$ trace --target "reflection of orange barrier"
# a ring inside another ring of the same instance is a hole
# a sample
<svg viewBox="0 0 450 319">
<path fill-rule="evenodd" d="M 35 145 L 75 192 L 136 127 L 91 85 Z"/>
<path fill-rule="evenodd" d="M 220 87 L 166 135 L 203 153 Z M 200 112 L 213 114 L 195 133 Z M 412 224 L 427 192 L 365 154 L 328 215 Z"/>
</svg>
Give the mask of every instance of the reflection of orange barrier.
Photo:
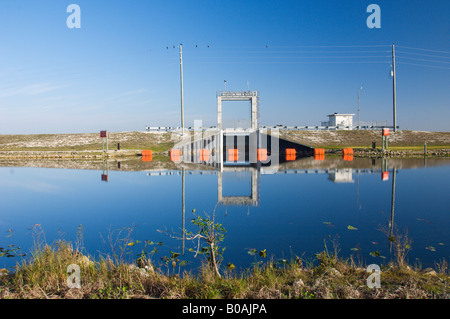
<svg viewBox="0 0 450 319">
<path fill-rule="evenodd" d="M 325 155 L 323 154 L 317 154 L 319 155 L 314 155 L 314 160 L 321 161 L 323 161 L 325 159 Z"/>
<path fill-rule="evenodd" d="M 142 156 L 152 156 L 152 150 L 142 150 Z"/>
<path fill-rule="evenodd" d="M 353 155 L 343 155 L 343 160 L 346 161 L 353 161 Z"/>
<path fill-rule="evenodd" d="M 382 180 L 385 181 L 389 180 L 389 172 L 385 171 L 387 172 L 382 172 Z"/>
<path fill-rule="evenodd" d="M 209 161 L 209 150 L 207 149 L 202 149 L 198 152 L 200 152 L 200 161 Z"/>
<path fill-rule="evenodd" d="M 257 149 L 257 160 L 260 161 L 266 161 L 267 159 L 267 149 Z"/>
<path fill-rule="evenodd" d="M 181 153 L 179 149 L 172 149 L 170 152 L 170 157 L 171 161 L 179 162 L 181 159 Z"/>
<path fill-rule="evenodd" d="M 143 156 L 142 157 L 142 161 L 144 162 L 148 162 L 152 161 L 152 155 L 145 155 Z"/>
<path fill-rule="evenodd" d="M 353 155 L 353 148 L 346 148 L 342 150 L 344 156 L 345 155 Z"/>
<path fill-rule="evenodd" d="M 314 148 L 314 155 L 323 155 L 325 154 L 325 150 L 320 148 L 316 148 L 315 150 Z"/>
<path fill-rule="evenodd" d="M 238 160 L 238 149 L 229 149 L 228 152 L 228 161 L 232 161 L 237 162 Z"/>
<path fill-rule="evenodd" d="M 296 155 L 294 154 L 295 155 L 290 154 L 286 154 L 286 161 L 295 161 L 296 159 Z"/>
</svg>

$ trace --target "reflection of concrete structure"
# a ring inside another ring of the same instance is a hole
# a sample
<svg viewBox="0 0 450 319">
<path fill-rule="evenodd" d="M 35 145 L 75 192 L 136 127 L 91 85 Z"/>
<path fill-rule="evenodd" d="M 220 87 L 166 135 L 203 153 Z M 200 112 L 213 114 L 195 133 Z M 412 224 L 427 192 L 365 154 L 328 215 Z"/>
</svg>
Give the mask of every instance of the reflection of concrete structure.
<svg viewBox="0 0 450 319">
<path fill-rule="evenodd" d="M 331 180 L 335 183 L 353 183 L 354 181 L 352 177 L 352 172 L 353 174 L 352 168 L 344 168 L 340 169 L 335 169 L 334 171 L 330 171 L 329 174 L 329 180 Z"/>
<path fill-rule="evenodd" d="M 218 203 L 222 205 L 236 205 L 255 206 L 259 206 L 260 182 L 260 171 L 254 168 L 250 167 L 225 167 L 223 171 L 218 171 Z M 248 174 L 251 182 L 251 191 L 249 196 L 237 196 L 223 196 L 224 180 L 224 174 L 232 174 L 236 175 L 243 172 L 248 172 L 251 174 Z"/>
</svg>

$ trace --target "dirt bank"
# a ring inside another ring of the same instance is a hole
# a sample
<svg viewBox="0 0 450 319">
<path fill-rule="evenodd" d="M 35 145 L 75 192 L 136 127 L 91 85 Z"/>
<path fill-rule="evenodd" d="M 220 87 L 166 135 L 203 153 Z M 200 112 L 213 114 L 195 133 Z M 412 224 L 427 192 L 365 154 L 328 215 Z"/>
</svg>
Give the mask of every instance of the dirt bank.
<svg viewBox="0 0 450 319">
<path fill-rule="evenodd" d="M 343 130 L 339 131 L 281 131 L 280 136 L 298 143 L 313 147 L 336 148 L 346 147 L 361 148 L 368 148 L 372 146 L 372 142 L 376 143 L 377 147 L 381 147 L 381 141 L 382 139 L 380 131 L 346 131 Z M 391 132 L 388 138 L 388 146 L 396 148 L 398 147 L 411 148 L 423 147 L 426 142 L 428 147 L 450 148 L 450 132 L 437 132 L 415 131 L 398 131 L 394 133 Z"/>
<path fill-rule="evenodd" d="M 29 135 L 0 135 L 0 158 L 9 158 L 30 157 L 35 158 L 97 158 L 102 155 L 105 139 L 101 138 L 99 133 L 87 133 L 85 134 L 51 134 Z M 280 131 L 280 137 L 298 143 L 317 148 L 325 148 L 330 150 L 351 147 L 356 149 L 367 150 L 371 149 L 374 141 L 379 149 L 381 145 L 381 131 Z M 171 149 L 175 143 L 180 140 L 180 135 L 176 133 L 162 132 L 110 132 L 108 140 L 109 157 L 134 156 L 144 149 L 150 149 L 155 153 L 160 153 Z M 423 153 L 424 144 L 427 144 L 428 155 L 443 154 L 447 157 L 450 149 L 450 132 L 401 131 L 389 135 L 389 147 L 391 151 L 390 155 L 395 156 L 396 152 L 406 155 Z"/>
</svg>

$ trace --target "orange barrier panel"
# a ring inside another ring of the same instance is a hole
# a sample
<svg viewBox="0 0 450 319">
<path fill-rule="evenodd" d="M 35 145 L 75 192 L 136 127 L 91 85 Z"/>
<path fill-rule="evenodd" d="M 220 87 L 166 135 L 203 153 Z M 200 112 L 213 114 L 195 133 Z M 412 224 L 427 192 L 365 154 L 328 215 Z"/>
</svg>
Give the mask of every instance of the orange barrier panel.
<svg viewBox="0 0 450 319">
<path fill-rule="evenodd" d="M 385 181 L 389 180 L 389 172 L 382 172 L 382 180 Z"/>
<path fill-rule="evenodd" d="M 382 131 L 382 136 L 389 136 L 390 132 L 389 133 L 389 128 L 383 128 Z"/>
<path fill-rule="evenodd" d="M 353 161 L 353 155 L 343 155 L 343 160 L 346 161 Z"/>
<path fill-rule="evenodd" d="M 317 154 L 319 155 L 314 155 L 314 160 L 321 161 L 323 161 L 325 159 L 325 155 L 323 154 Z"/>
<path fill-rule="evenodd" d="M 342 150 L 343 154 L 346 155 L 353 155 L 353 148 L 346 148 Z"/>
<path fill-rule="evenodd" d="M 209 150 L 207 149 L 202 149 L 198 152 L 200 152 L 200 161 L 209 161 L 210 156 L 209 154 Z"/>
<path fill-rule="evenodd" d="M 145 155 L 143 156 L 142 157 L 142 161 L 144 162 L 148 162 L 152 161 L 152 155 Z"/>
<path fill-rule="evenodd" d="M 152 156 L 152 150 L 142 150 L 142 156 Z"/>
<path fill-rule="evenodd" d="M 181 153 L 179 149 L 172 149 L 170 152 L 170 157 L 171 161 L 178 162 L 181 160 Z"/>
<path fill-rule="evenodd" d="M 257 160 L 260 161 L 266 161 L 267 159 L 267 149 L 257 149 Z"/>
<path fill-rule="evenodd" d="M 294 155 L 295 157 L 296 153 L 296 150 L 291 148 L 287 148 L 289 149 L 286 149 L 286 155 Z"/>
<path fill-rule="evenodd" d="M 237 162 L 238 160 L 238 149 L 229 149 L 228 152 L 228 161 L 232 161 Z"/>
<path fill-rule="evenodd" d="M 316 148 L 315 150 L 314 148 L 314 155 L 323 155 L 325 154 L 325 150 L 320 148 Z"/>
</svg>

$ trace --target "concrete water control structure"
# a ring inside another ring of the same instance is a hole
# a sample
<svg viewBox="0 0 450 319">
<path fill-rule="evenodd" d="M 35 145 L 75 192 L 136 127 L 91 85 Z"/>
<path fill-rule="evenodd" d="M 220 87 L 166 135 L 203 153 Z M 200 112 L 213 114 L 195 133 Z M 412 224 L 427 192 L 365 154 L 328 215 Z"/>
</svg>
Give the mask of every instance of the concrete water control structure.
<svg viewBox="0 0 450 319">
<path fill-rule="evenodd" d="M 221 130 L 225 128 L 223 128 L 222 107 L 222 101 L 250 101 L 251 105 L 251 121 L 250 130 L 258 130 L 259 110 L 259 91 L 238 91 L 234 92 L 228 91 L 222 91 L 217 93 L 217 115 L 218 129 Z"/>
</svg>

